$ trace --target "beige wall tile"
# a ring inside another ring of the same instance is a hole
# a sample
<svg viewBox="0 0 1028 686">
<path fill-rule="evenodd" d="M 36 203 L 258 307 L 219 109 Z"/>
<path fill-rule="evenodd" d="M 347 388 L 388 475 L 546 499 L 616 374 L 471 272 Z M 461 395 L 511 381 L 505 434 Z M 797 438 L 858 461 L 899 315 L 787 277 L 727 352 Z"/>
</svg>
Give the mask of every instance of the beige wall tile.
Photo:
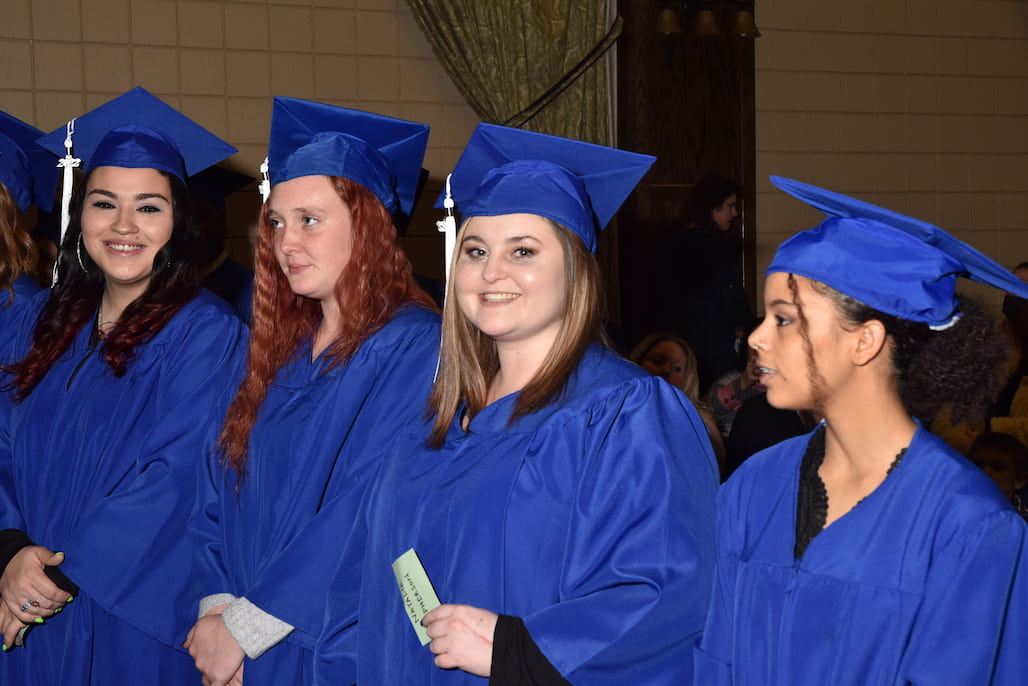
<svg viewBox="0 0 1028 686">
<path fill-rule="evenodd" d="M 412 15 L 409 11 L 404 11 L 397 14 L 397 54 L 402 57 L 411 57 L 434 58 L 434 54 L 428 41 Z"/>
<path fill-rule="evenodd" d="M 219 96 L 185 96 L 181 98 L 181 112 L 189 117 L 219 137 L 228 140 L 228 110 L 226 98 Z"/>
<path fill-rule="evenodd" d="M 132 49 L 133 85 L 139 85 L 156 92 L 177 92 L 179 88 L 179 53 L 177 49 L 172 47 L 145 47 L 137 46 Z"/>
<path fill-rule="evenodd" d="M 32 37 L 32 28 L 30 8 L 30 0 L 6 0 L 3 5 L 3 20 L 0 24 L 0 38 L 6 38 L 27 39 Z"/>
<path fill-rule="evenodd" d="M 359 11 L 356 16 L 357 24 L 357 41 L 358 53 L 362 55 L 398 55 L 398 25 L 396 15 L 392 12 Z"/>
<path fill-rule="evenodd" d="M 34 61 L 34 84 L 36 88 L 48 90 L 64 90 L 77 91 L 83 88 L 83 54 L 82 45 L 78 43 L 48 43 L 38 42 L 33 45 Z"/>
<path fill-rule="evenodd" d="M 996 161 L 998 169 L 997 175 L 1000 181 L 998 190 L 1010 192 L 1028 193 L 1028 175 L 1026 171 L 1028 167 L 1028 154 L 1009 154 L 996 157 Z"/>
<path fill-rule="evenodd" d="M 80 41 L 82 37 L 82 29 L 79 3 L 66 0 L 32 0 L 32 27 L 33 38 L 39 40 Z M 3 9 L 6 13 L 6 2 Z"/>
<path fill-rule="evenodd" d="M 82 28 L 82 39 L 88 42 L 102 42 L 126 44 L 130 42 L 131 31 L 130 24 L 130 0 L 90 0 L 83 3 Z M 63 4 L 68 4 L 66 0 Z"/>
<path fill-rule="evenodd" d="M 167 0 L 132 0 L 131 9 L 131 19 L 132 41 L 137 44 L 158 45 L 177 45 L 178 36 L 177 3 Z"/>
<path fill-rule="evenodd" d="M 272 102 L 269 98 L 234 97 L 228 99 L 228 114 L 229 122 L 228 141 L 244 152 L 244 146 L 258 146 L 258 153 L 251 157 L 247 155 L 243 158 L 254 164 L 259 164 L 260 160 L 266 155 L 266 151 Z"/>
<path fill-rule="evenodd" d="M 237 96 L 271 96 L 270 81 L 270 55 L 265 52 L 237 51 L 228 51 L 227 56 L 227 94 Z"/>
<path fill-rule="evenodd" d="M 807 4 L 806 0 L 774 0 L 774 12 L 766 11 L 758 15 L 758 25 L 763 33 L 765 27 L 769 29 L 778 28 L 792 28 L 803 29 L 807 28 L 806 24 Z"/>
<path fill-rule="evenodd" d="M 315 7 L 338 8 L 342 8 L 353 9 L 355 6 L 355 0 L 316 0 Z"/>
<path fill-rule="evenodd" d="M 0 44 L 0 63 L 3 67 L 0 71 L 0 89 L 29 89 L 33 87 L 33 73 L 32 52 L 29 41 L 2 40 Z"/>
<path fill-rule="evenodd" d="M 224 24 L 223 20 L 224 14 L 222 3 L 205 0 L 190 2 L 179 0 L 178 5 L 179 35 L 179 45 L 186 47 L 220 48 L 225 46 Z"/>
<path fill-rule="evenodd" d="M 357 99 L 357 57 L 348 55 L 325 55 L 319 54 L 314 56 L 314 66 L 315 94 L 319 99 L 332 97 L 353 100 Z"/>
<path fill-rule="evenodd" d="M 206 95 L 222 95 L 226 93 L 226 56 L 224 51 L 215 49 L 203 49 L 183 48 L 179 50 L 181 69 L 181 90 L 183 94 Z"/>
<path fill-rule="evenodd" d="M 225 28 L 226 46 L 231 49 L 250 50 L 256 50 L 267 49 L 269 44 L 268 7 L 261 5 L 225 4 Z"/>
<path fill-rule="evenodd" d="M 443 108 L 442 129 L 443 135 L 438 145 L 454 151 L 459 154 L 470 138 L 474 130 L 481 121 L 477 114 L 466 105 L 462 106 L 448 104 Z"/>
<path fill-rule="evenodd" d="M 905 22 L 901 32 L 914 35 L 938 35 L 938 17 L 937 8 L 938 0 L 906 0 L 902 8 L 898 7 L 892 11 L 903 11 L 905 15 Z"/>
<path fill-rule="evenodd" d="M 398 100 L 400 92 L 399 77 L 399 58 L 387 57 L 360 57 L 357 64 L 358 76 L 358 96 L 361 101 L 387 101 L 394 102 Z"/>
<path fill-rule="evenodd" d="M 314 44 L 312 26 L 312 13 L 310 7 L 293 7 L 272 6 L 268 8 L 270 28 L 270 44 L 271 50 L 309 52 Z"/>
<path fill-rule="evenodd" d="M 314 14 L 314 50 L 319 53 L 357 54 L 356 14 L 353 10 L 331 9 L 315 9 Z"/>
<path fill-rule="evenodd" d="M 417 58 L 400 58 L 399 63 L 399 91 L 405 101 L 440 102 L 441 98 L 440 80 L 447 77 L 442 73 L 436 61 Z"/>
<path fill-rule="evenodd" d="M 81 92 L 65 91 L 37 91 L 35 95 L 36 127 L 48 132 L 66 124 L 70 119 L 78 116 L 88 109 L 85 103 L 85 99 Z"/>
<path fill-rule="evenodd" d="M 127 46 L 119 45 L 97 45 L 87 44 L 83 46 L 85 65 L 85 89 L 91 91 L 101 91 L 118 94 L 129 90 L 132 86 L 131 59 L 131 51 Z"/>
<path fill-rule="evenodd" d="M 999 230 L 1028 230 L 1028 194 L 1018 193 L 1002 193 L 997 196 L 999 208 Z M 1028 255 L 1028 245 L 1020 254 Z M 1028 260 L 1027 256 L 1018 261 Z"/>
<path fill-rule="evenodd" d="M 1 109 L 11 115 L 33 125 L 36 118 L 33 93 L 29 91 L 5 90 L 0 88 L 0 103 L 2 103 Z"/>
<path fill-rule="evenodd" d="M 916 153 L 907 153 L 905 157 L 906 177 L 905 186 L 909 191 L 926 192 L 934 193 L 939 184 L 939 171 L 938 156 L 934 154 Z"/>
<path fill-rule="evenodd" d="M 272 94 L 298 98 L 310 99 L 315 97 L 315 83 L 314 60 L 313 55 L 291 54 L 275 54 L 271 62 L 271 78 Z"/>
<path fill-rule="evenodd" d="M 1001 114 L 1028 114 L 1028 78 L 997 78 L 990 81 L 995 85 L 997 93 L 997 104 L 996 113 Z"/>
</svg>

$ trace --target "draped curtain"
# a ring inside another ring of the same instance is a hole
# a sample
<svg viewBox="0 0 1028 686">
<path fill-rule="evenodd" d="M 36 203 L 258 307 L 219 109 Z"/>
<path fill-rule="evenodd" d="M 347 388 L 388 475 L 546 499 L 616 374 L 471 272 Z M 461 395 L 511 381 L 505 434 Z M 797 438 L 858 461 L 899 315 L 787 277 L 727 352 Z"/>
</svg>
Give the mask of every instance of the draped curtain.
<svg viewBox="0 0 1028 686">
<path fill-rule="evenodd" d="M 468 103 L 484 121 L 608 145 L 612 144 L 609 108 L 607 61 L 601 56 L 619 34 L 620 20 L 608 24 L 608 0 L 519 0 L 500 2 L 493 0 L 408 0 L 414 16 L 437 56 Z"/>
</svg>

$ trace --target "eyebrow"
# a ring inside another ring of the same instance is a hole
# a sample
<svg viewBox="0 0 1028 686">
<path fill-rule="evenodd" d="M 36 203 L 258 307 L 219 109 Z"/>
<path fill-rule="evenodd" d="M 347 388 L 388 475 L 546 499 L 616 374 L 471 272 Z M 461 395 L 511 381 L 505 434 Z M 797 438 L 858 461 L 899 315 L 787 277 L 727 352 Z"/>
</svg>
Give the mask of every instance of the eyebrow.
<svg viewBox="0 0 1028 686">
<path fill-rule="evenodd" d="M 794 302 L 782 299 L 776 299 L 767 305 L 771 307 L 782 305 L 786 306 L 795 307 L 796 306 Z"/>
<path fill-rule="evenodd" d="M 138 193 L 133 196 L 133 199 L 137 201 L 155 198 L 161 199 L 170 204 L 171 202 L 166 196 L 160 193 Z M 103 189 L 92 189 L 87 195 L 97 194 L 114 199 L 118 197 L 114 192 Z"/>
<path fill-rule="evenodd" d="M 524 240 L 530 240 L 539 243 L 543 243 L 540 239 L 531 235 L 520 235 L 507 238 L 504 242 L 508 244 L 520 242 Z M 471 234 L 472 235 L 467 235 L 462 239 L 462 243 L 473 240 L 484 243 L 486 242 L 484 239 L 477 235 Z"/>
</svg>

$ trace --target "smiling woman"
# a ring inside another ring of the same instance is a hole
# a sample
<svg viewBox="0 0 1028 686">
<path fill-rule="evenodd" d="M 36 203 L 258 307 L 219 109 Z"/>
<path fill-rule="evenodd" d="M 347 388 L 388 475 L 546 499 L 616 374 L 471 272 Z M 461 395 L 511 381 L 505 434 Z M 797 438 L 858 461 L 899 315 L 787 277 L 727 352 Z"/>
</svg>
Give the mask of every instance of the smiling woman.
<svg viewBox="0 0 1028 686">
<path fill-rule="evenodd" d="M 426 421 L 412 422 L 394 438 L 337 567 L 315 666 L 321 683 L 414 684 L 521 684 L 691 684 L 691 649 L 701 626 L 711 578 L 713 507 L 718 470 L 702 422 L 682 393 L 619 357 L 603 344 L 600 278 L 594 254 L 597 237 L 653 162 L 651 157 L 540 134 L 483 124 L 475 131 L 451 177 L 454 198 L 465 219 L 453 261 L 444 315 L 441 359 Z M 413 547 L 443 604 L 421 619 L 430 645 L 419 646 L 389 567 Z"/>
<path fill-rule="evenodd" d="M 224 303 L 199 288 L 198 240 L 183 179 L 230 155 L 235 150 L 142 89 L 136 89 L 75 120 L 73 144 L 88 174 L 72 196 L 70 223 L 60 251 L 57 285 L 38 296 L 18 326 L 15 363 L 3 367 L 5 395 L 0 408 L 0 528 L 19 537 L 0 579 L 0 619 L 5 649 L 18 648 L 0 660 L 2 683 L 179 684 L 195 679 L 190 660 L 178 647 L 191 621 L 184 601 L 191 559 L 185 527 L 194 492 L 197 457 L 213 449 L 217 423 L 227 405 L 226 392 L 237 378 L 245 328 Z M 64 155 L 67 132 L 65 126 L 40 140 L 51 152 Z"/>
</svg>

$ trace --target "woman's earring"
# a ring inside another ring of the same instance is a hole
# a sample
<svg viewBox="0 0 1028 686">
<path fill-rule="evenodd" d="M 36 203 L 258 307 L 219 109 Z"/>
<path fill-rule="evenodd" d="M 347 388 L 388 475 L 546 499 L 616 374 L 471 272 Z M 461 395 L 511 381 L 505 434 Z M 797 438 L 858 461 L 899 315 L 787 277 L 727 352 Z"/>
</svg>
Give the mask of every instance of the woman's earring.
<svg viewBox="0 0 1028 686">
<path fill-rule="evenodd" d="M 82 255 L 82 251 L 83 241 L 82 235 L 80 232 L 76 245 L 76 251 L 78 262 L 81 268 L 84 273 L 88 274 L 89 272 L 84 263 Z"/>
</svg>

